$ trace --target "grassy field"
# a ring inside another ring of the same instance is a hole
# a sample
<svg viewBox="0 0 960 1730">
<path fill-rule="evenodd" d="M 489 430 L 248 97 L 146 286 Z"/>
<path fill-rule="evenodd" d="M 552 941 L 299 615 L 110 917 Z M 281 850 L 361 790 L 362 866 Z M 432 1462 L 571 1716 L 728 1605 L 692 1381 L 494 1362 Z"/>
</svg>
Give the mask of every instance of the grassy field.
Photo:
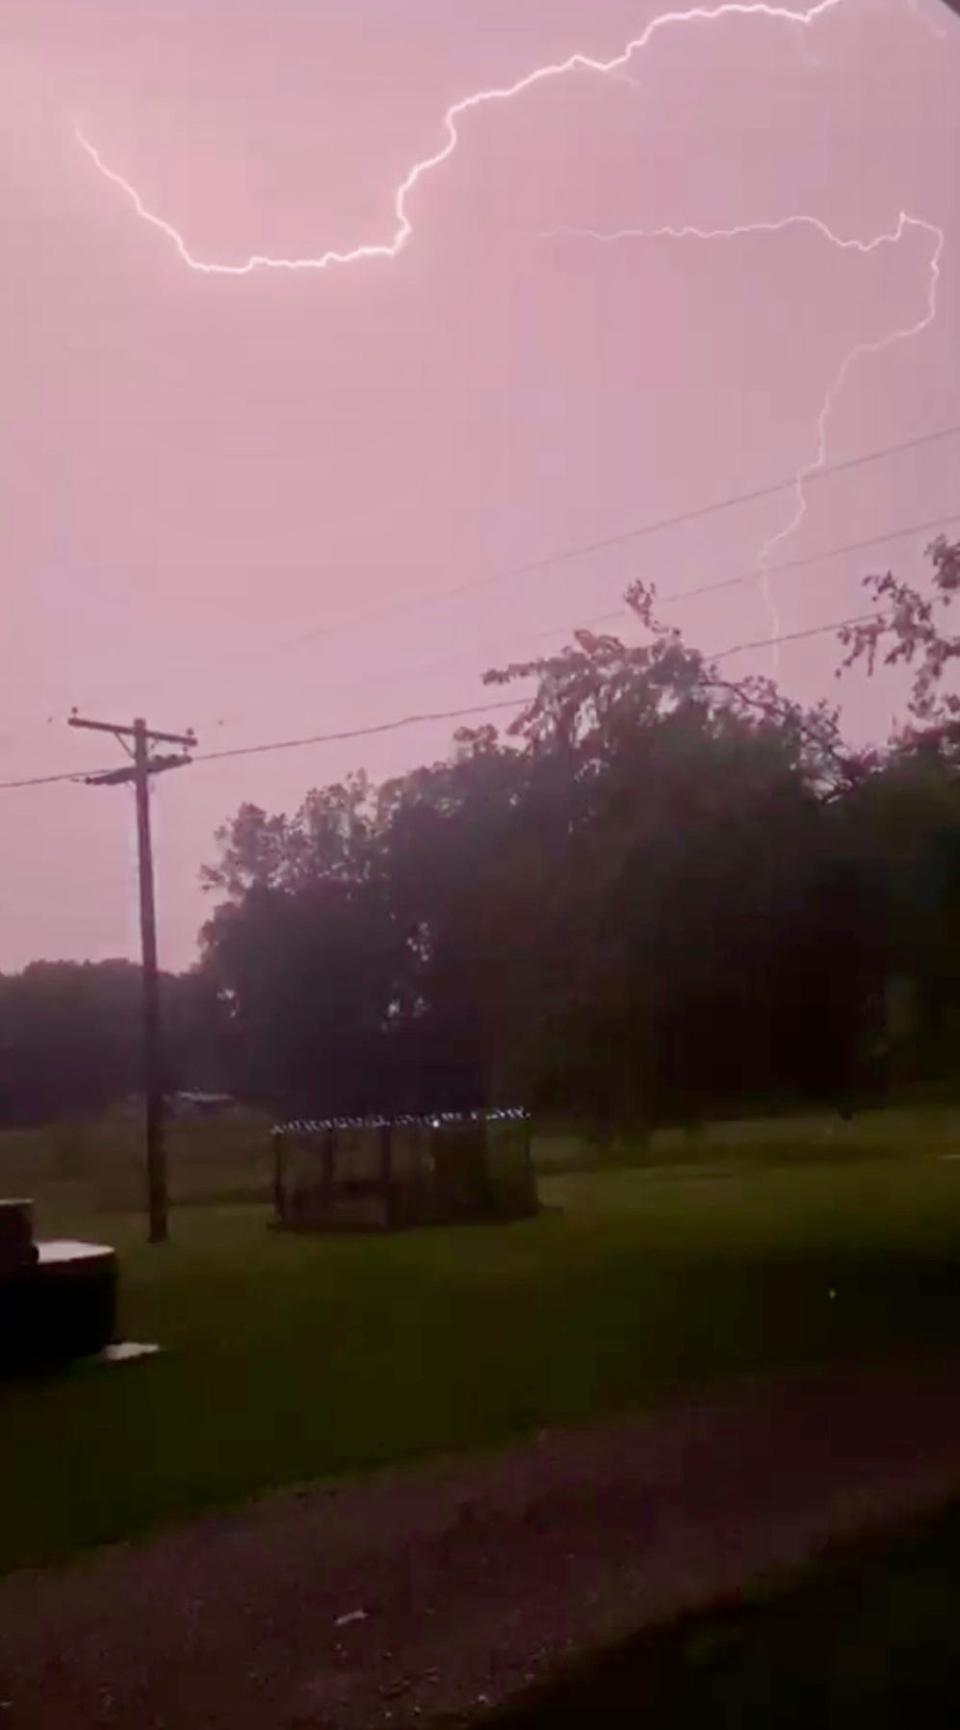
<svg viewBox="0 0 960 1730">
<path fill-rule="evenodd" d="M 0 1569 L 55 1556 L 283 1484 L 427 1453 L 490 1444 L 543 1425 L 582 1420 L 654 1400 L 683 1381 L 910 1346 L 960 1345 L 960 1164 L 941 1156 L 960 1149 L 960 1118 L 943 1113 L 902 1118 L 892 1113 L 843 1125 L 729 1126 L 698 1139 L 684 1165 L 668 1139 L 660 1162 L 629 1170 L 552 1175 L 541 1182 L 545 1211 L 533 1221 L 416 1233 L 385 1240 L 281 1236 L 268 1230 L 266 1207 L 215 1198 L 261 1193 L 268 1176 L 266 1139 L 248 1126 L 183 1133 L 174 1160 L 174 1191 L 192 1202 L 176 1209 L 170 1246 L 147 1248 L 140 1214 L 108 1210 L 131 1198 L 139 1178 L 130 1145 L 87 1142 L 71 1167 L 52 1137 L 0 1139 L 0 1193 L 37 1192 L 44 1233 L 66 1230 L 116 1243 L 121 1253 L 123 1335 L 163 1343 L 162 1357 L 120 1370 L 81 1365 L 65 1375 L 0 1387 Z"/>
<path fill-rule="evenodd" d="M 692 1617 L 663 1632 L 642 1636 L 498 1720 L 504 1730 L 540 1730 L 602 1718 L 624 1723 L 645 1721 L 679 1730 L 698 1730 L 718 1724 L 745 1730 L 858 1730 L 915 1730 L 944 1730 L 960 1722 L 960 1646 L 956 1631 L 956 1605 L 960 1576 L 960 1512 L 953 1511 L 927 1528 L 885 1544 L 876 1543 L 816 1567 L 796 1586 L 705 1617 Z"/>
<path fill-rule="evenodd" d="M 119 1117 L 92 1122 L 66 1123 L 39 1129 L 0 1132 L 0 1194 L 30 1196 L 37 1201 L 39 1225 L 49 1237 L 51 1222 L 58 1227 L 95 1214 L 132 1211 L 143 1205 L 142 1132 L 137 1121 Z M 174 1204 L 197 1205 L 267 1200 L 271 1190 L 272 1156 L 268 1122 L 252 1116 L 215 1122 L 173 1122 L 167 1126 L 170 1191 Z"/>
<path fill-rule="evenodd" d="M 846 1164 L 887 1160 L 920 1160 L 960 1152 L 960 1108 L 893 1109 L 865 1111 L 844 1122 L 835 1115 L 815 1115 L 714 1123 L 692 1132 L 669 1129 L 658 1131 L 647 1144 L 617 1154 L 617 1162 L 645 1169 L 708 1167 L 747 1169 L 793 1165 Z M 142 1136 L 139 1123 L 120 1117 L 93 1122 L 66 1123 L 41 1129 L 0 1132 L 0 1193 L 35 1196 L 44 1218 L 63 1223 L 95 1214 L 133 1211 L 143 1203 Z M 175 1204 L 195 1206 L 269 1200 L 272 1176 L 272 1153 L 268 1120 L 251 1115 L 211 1122 L 172 1122 L 167 1131 L 171 1196 Z M 545 1174 L 590 1167 L 596 1153 L 574 1134 L 544 1129 L 534 1137 L 534 1160 Z"/>
</svg>

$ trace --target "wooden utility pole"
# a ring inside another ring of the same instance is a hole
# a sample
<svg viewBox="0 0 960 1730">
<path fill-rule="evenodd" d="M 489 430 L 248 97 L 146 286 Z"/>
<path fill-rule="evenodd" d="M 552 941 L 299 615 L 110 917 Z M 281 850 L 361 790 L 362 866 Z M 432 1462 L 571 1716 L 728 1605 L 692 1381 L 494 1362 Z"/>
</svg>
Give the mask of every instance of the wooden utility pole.
<svg viewBox="0 0 960 1730">
<path fill-rule="evenodd" d="M 133 782 L 135 792 L 138 850 L 139 898 L 142 956 L 143 1031 L 143 1073 L 149 1242 L 165 1242 L 168 1237 L 168 1195 L 164 1132 L 163 1073 L 152 846 L 149 797 L 149 776 L 190 763 L 188 752 L 198 742 L 192 731 L 182 735 L 150 730 L 143 718 L 136 718 L 130 726 L 83 719 L 74 710 L 69 726 L 112 733 L 132 758 L 131 766 L 86 777 L 90 785 L 113 785 Z M 151 747 L 162 742 L 182 747 L 179 755 L 151 755 Z"/>
</svg>

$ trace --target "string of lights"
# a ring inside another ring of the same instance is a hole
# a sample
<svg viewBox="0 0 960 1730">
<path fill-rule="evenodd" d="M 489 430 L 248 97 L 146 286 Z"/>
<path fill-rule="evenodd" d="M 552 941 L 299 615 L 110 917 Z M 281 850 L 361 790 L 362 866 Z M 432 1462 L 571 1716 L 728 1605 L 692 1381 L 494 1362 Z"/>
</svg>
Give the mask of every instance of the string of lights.
<svg viewBox="0 0 960 1730">
<path fill-rule="evenodd" d="M 529 1122 L 530 1114 L 525 1108 L 513 1107 L 462 1111 L 437 1111 L 417 1114 L 345 1116 L 322 1119 L 298 1119 L 275 1125 L 271 1131 L 272 1136 L 294 1138 L 339 1130 L 356 1131 L 389 1128 L 439 1129 L 484 1123 L 517 1122 Z"/>
</svg>

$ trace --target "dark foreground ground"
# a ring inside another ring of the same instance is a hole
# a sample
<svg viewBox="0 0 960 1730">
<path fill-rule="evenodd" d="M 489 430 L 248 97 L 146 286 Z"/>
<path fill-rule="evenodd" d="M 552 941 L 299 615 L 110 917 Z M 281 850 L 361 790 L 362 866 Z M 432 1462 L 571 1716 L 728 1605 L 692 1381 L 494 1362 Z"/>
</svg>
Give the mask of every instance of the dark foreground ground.
<svg viewBox="0 0 960 1730">
<path fill-rule="evenodd" d="M 802 1373 L 774 1381 L 732 1384 L 637 1419 L 591 1430 L 551 1434 L 480 1461 L 426 1466 L 369 1480 L 276 1495 L 240 1515 L 206 1520 L 138 1547 L 117 1547 L 59 1572 L 23 1572 L 0 1583 L 0 1725 L 10 1730 L 353 1730 L 357 1726 L 459 1723 L 520 1701 L 529 1725 L 555 1721 L 558 1712 L 618 1708 L 658 1723 L 776 1724 L 900 1723 L 898 1654 L 907 1654 L 905 1674 L 933 1689 L 915 1723 L 958 1722 L 941 1714 L 945 1688 L 952 1688 L 952 1560 L 911 1581 L 908 1565 L 895 1608 L 881 1563 L 783 1599 L 633 1651 L 592 1673 L 586 1695 L 522 1701 L 525 1691 L 641 1631 L 733 1598 L 806 1564 L 830 1544 L 850 1542 L 943 1507 L 960 1491 L 960 1362 L 943 1361 Z M 831 1673 L 847 1687 L 846 1698 L 828 1693 Z M 810 1694 L 819 1673 L 828 1691 Z"/>
<path fill-rule="evenodd" d="M 288 1486 L 509 1444 L 540 1431 L 604 1422 L 675 1399 L 704 1383 L 932 1349 L 960 1353 L 960 1158 L 942 1156 L 931 1136 L 903 1152 L 907 1126 L 893 1114 L 877 1113 L 842 1156 L 822 1126 L 784 1126 L 794 1141 L 753 1141 L 743 1125 L 718 1163 L 577 1173 L 545 1179 L 540 1217 L 500 1226 L 454 1227 L 376 1237 L 277 1233 L 265 1207 L 214 1205 L 176 1208 L 171 1242 L 160 1250 L 145 1243 L 143 1215 L 85 1212 L 49 1199 L 37 1210 L 42 1233 L 113 1243 L 120 1257 L 121 1337 L 162 1344 L 152 1363 L 118 1371 L 80 1364 L 70 1373 L 0 1385 L 0 1572 L 55 1562 L 104 1543 L 137 1539 Z M 0 1193 L 21 1193 L 4 1173 L 0 1137 Z M 888 1114 L 897 1125 L 895 1143 L 883 1154 Z M 949 1131 L 960 1153 L 960 1117 Z"/>
<path fill-rule="evenodd" d="M 747 1730 L 802 1730 L 921 1729 L 960 1725 L 960 1640 L 956 1621 L 960 1594 L 960 1512 L 955 1508 L 895 1541 L 861 1543 L 854 1552 L 831 1556 L 796 1588 L 755 1595 L 712 1615 L 685 1618 L 668 1630 L 644 1634 L 540 1691 L 498 1719 L 499 1730 L 546 1730 L 547 1726 L 603 1721 L 652 1724 L 660 1730 L 700 1730 L 720 1724 Z"/>
</svg>

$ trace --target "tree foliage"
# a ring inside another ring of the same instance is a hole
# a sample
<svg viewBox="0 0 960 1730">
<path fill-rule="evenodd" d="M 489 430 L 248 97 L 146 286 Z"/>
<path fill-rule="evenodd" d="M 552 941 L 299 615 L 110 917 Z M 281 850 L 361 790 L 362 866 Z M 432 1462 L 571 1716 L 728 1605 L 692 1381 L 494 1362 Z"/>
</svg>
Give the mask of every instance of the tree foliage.
<svg viewBox="0 0 960 1730">
<path fill-rule="evenodd" d="M 933 543 L 931 592 L 921 594 L 889 573 L 867 579 L 876 616 L 842 634 L 843 666 L 906 671 L 907 717 L 886 746 L 852 750 L 831 707 L 797 705 L 765 678 L 732 679 L 657 622 L 652 593 L 636 584 L 628 596 L 642 634 L 638 644 L 581 630 L 560 652 L 490 672 L 488 682 L 523 693 L 518 716 L 504 735 L 489 726 L 459 732 L 449 757 L 376 786 L 363 773 L 309 793 L 291 816 L 244 805 L 218 833 L 218 858 L 202 875 L 215 905 L 203 932 L 200 968 L 165 984 L 169 1078 L 221 1086 L 285 1114 L 469 1106 L 515 1099 L 585 1121 L 599 1138 L 635 1137 L 656 1122 L 805 1099 L 845 1103 L 885 1083 L 956 1073 L 960 1020 L 960 701 L 952 684 L 960 643 L 944 626 L 960 577 L 960 546 Z M 137 1085 L 137 970 L 122 962 L 92 968 L 42 963 L 0 983 L 0 1110 L 23 1117 L 63 1109 L 93 1109 Z"/>
<path fill-rule="evenodd" d="M 0 1124 L 29 1124 L 62 1117 L 92 1115 L 139 1089 L 141 1076 L 140 1016 L 141 986 L 139 967 L 123 959 L 96 963 L 36 961 L 16 975 L 0 976 Z M 196 971 L 179 977 L 164 975 L 161 981 L 165 1042 L 165 1074 L 169 1086 L 199 1085 L 212 1077 L 218 1064 L 215 995 L 208 980 Z"/>
<path fill-rule="evenodd" d="M 921 721 L 941 726 L 953 700 L 939 695 L 951 655 L 935 646 L 925 604 L 891 579 L 876 578 L 876 598 L 897 616 L 844 643 L 848 663 L 884 651 L 917 667 L 916 725 L 884 751 L 856 752 L 844 743 L 835 710 L 792 703 L 768 679 L 731 680 L 656 620 L 652 594 L 637 584 L 628 598 L 645 633 L 639 645 L 583 631 L 558 653 L 491 672 L 487 681 L 531 692 L 505 737 L 488 728 L 459 733 L 452 756 L 374 789 L 363 776 L 310 795 L 290 819 L 245 806 L 220 834 L 220 862 L 206 880 L 224 898 L 205 930 L 205 963 L 232 1020 L 238 1073 L 291 1110 L 492 1102 L 512 1094 L 589 1120 L 600 1135 L 636 1134 L 653 1122 L 782 1098 L 845 1101 L 878 1082 L 888 1064 L 890 980 L 904 971 L 925 977 L 921 998 L 955 1001 L 956 963 L 927 964 L 931 928 L 949 931 L 955 876 L 956 792 L 949 762 L 917 764 Z M 904 873 L 898 815 L 916 805 L 913 873 Z M 950 551 L 935 549 L 937 582 L 952 583 Z"/>
</svg>

